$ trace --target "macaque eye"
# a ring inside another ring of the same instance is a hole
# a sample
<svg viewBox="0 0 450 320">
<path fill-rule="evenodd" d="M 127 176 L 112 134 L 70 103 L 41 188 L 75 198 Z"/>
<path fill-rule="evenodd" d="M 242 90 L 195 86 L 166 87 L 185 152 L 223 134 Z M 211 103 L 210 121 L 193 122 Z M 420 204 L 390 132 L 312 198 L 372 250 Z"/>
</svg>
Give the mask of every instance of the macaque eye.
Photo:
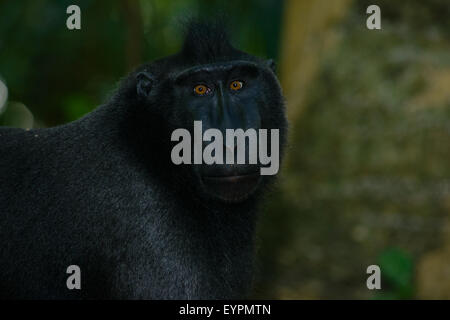
<svg viewBox="0 0 450 320">
<path fill-rule="evenodd" d="M 230 89 L 236 91 L 237 91 L 243 88 L 243 82 L 241 81 L 235 80 L 230 83 Z"/>
<path fill-rule="evenodd" d="M 205 85 L 201 84 L 194 86 L 194 93 L 201 96 L 207 94 L 211 92 L 211 89 Z"/>
</svg>

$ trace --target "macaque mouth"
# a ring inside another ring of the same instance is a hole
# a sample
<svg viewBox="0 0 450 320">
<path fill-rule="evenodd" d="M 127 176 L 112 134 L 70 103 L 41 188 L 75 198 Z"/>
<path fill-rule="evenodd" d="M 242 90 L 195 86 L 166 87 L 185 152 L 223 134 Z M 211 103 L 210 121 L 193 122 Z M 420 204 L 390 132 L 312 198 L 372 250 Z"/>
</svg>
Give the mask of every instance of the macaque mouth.
<svg viewBox="0 0 450 320">
<path fill-rule="evenodd" d="M 261 176 L 259 172 L 254 173 L 222 176 L 203 176 L 202 179 L 203 184 L 207 193 L 220 200 L 229 203 L 237 203 L 246 200 L 256 189 L 259 183 Z"/>
</svg>

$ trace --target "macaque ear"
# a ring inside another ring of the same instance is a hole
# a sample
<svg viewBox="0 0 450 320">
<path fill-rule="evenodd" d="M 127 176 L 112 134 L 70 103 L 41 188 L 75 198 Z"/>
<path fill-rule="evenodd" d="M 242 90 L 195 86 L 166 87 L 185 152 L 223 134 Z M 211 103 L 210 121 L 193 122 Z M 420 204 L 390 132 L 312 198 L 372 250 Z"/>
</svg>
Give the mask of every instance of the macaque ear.
<svg viewBox="0 0 450 320">
<path fill-rule="evenodd" d="M 274 60 L 272 59 L 270 59 L 266 61 L 266 63 L 267 67 L 271 69 L 275 74 L 276 70 L 276 64 Z"/>
<path fill-rule="evenodd" d="M 154 78 L 149 72 L 145 71 L 141 72 L 140 72 L 136 75 L 137 85 L 137 92 L 138 96 L 145 98 L 148 96 L 152 88 L 154 82 Z"/>
</svg>

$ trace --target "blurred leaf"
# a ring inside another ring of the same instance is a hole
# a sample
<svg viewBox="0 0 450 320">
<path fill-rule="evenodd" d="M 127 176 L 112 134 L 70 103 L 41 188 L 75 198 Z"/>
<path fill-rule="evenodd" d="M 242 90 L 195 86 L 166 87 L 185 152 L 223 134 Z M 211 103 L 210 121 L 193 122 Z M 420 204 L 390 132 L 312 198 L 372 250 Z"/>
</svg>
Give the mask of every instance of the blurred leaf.
<svg viewBox="0 0 450 320">
<path fill-rule="evenodd" d="M 388 299 L 407 299 L 413 297 L 413 258 L 406 252 L 397 248 L 389 248 L 381 253 L 378 259 L 382 277 L 382 289 L 379 293 L 379 298 Z"/>
<path fill-rule="evenodd" d="M 0 76 L 0 115 L 2 114 L 3 110 L 6 105 L 6 102 L 8 98 L 8 90 L 6 86 Z"/>
<path fill-rule="evenodd" d="M 32 114 L 24 104 L 17 102 L 8 102 L 6 109 L 0 117 L 0 125 L 5 126 L 14 127 L 18 128 L 29 129 L 33 128 L 34 118 Z"/>
<path fill-rule="evenodd" d="M 410 284 L 413 274 L 413 262 L 411 257 L 405 252 L 399 249 L 393 248 L 385 251 L 381 254 L 379 259 L 380 263 L 380 267 L 384 276 L 396 286 L 405 286 Z"/>
<path fill-rule="evenodd" d="M 72 121 L 80 118 L 84 115 L 91 111 L 95 105 L 86 95 L 79 94 L 77 95 L 73 95 L 67 98 L 66 99 L 63 104 L 63 108 L 65 117 L 70 121 Z"/>
</svg>

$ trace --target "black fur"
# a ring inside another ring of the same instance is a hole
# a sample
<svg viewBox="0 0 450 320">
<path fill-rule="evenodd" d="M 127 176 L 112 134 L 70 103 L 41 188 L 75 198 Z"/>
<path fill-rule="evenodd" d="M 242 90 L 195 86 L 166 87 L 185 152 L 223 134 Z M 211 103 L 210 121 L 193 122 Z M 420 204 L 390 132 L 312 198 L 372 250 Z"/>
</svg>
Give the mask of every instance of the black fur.
<svg viewBox="0 0 450 320">
<path fill-rule="evenodd" d="M 251 286 L 257 202 L 261 191 L 240 204 L 220 204 L 202 197 L 196 187 L 196 183 L 185 167 L 173 165 L 170 160 L 170 132 L 180 124 L 182 114 L 171 108 L 174 98 L 169 86 L 171 74 L 196 65 L 221 61 L 244 60 L 258 63 L 267 82 L 277 87 L 267 89 L 266 100 L 274 108 L 267 111 L 268 127 L 280 128 L 284 144 L 286 126 L 282 98 L 276 77 L 265 62 L 233 48 L 222 29 L 216 25 L 196 23 L 190 25 L 181 53 L 141 67 L 127 77 L 109 101 L 78 121 L 54 128 L 26 130 L 0 127 L 0 298 L 78 299 L 83 298 L 217 299 L 246 297 Z M 81 267 L 82 290 L 66 289 L 66 268 L 73 263 Z"/>
</svg>

